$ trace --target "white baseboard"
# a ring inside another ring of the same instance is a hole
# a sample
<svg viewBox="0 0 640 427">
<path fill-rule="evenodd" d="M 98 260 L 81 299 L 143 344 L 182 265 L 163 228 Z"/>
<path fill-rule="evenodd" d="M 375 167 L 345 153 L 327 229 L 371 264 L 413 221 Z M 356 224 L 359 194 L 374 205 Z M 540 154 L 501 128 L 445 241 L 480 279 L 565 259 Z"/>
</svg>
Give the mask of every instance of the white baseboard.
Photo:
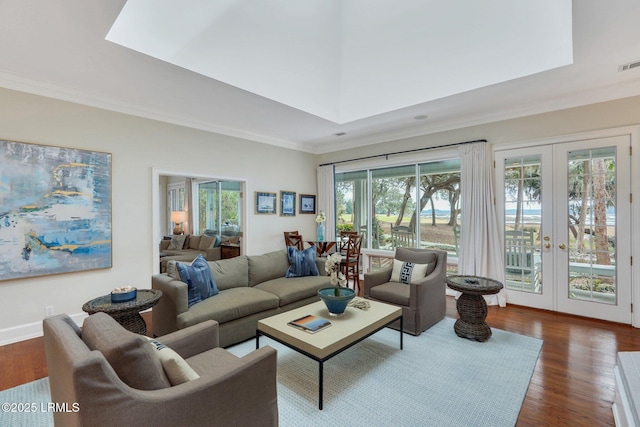
<svg viewBox="0 0 640 427">
<path fill-rule="evenodd" d="M 30 339 L 39 337 L 43 335 L 42 322 L 40 321 L 8 328 L 0 329 L 0 346 L 14 343 Z M 85 318 L 87 317 L 87 313 L 82 312 L 70 316 L 77 325 L 81 326 Z"/>
</svg>

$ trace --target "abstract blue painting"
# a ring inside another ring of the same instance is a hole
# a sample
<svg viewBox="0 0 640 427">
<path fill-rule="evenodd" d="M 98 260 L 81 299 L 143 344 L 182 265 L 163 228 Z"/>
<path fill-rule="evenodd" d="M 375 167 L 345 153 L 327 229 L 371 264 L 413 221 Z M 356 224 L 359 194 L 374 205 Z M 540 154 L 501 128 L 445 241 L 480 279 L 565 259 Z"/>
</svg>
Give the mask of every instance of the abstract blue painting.
<svg viewBox="0 0 640 427">
<path fill-rule="evenodd" d="M 111 154 L 67 148 L 0 140 L 0 280 L 5 280 L 53 274 L 108 268 L 112 267 L 111 190 Z"/>
</svg>

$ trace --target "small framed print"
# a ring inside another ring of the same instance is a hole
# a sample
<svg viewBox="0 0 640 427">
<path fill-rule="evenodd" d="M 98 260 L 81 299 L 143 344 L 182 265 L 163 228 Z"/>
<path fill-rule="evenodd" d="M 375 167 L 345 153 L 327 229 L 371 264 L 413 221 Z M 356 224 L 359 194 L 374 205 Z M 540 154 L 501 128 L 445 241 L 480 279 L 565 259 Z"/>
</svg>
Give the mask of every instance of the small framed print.
<svg viewBox="0 0 640 427">
<path fill-rule="evenodd" d="M 269 192 L 255 192 L 255 214 L 276 214 L 277 206 L 277 194 Z"/>
<path fill-rule="evenodd" d="M 316 214 L 316 195 L 300 194 L 300 214 Z"/>
<path fill-rule="evenodd" d="M 280 215 L 283 216 L 295 216 L 296 212 L 296 193 L 288 191 L 280 191 L 281 206 Z"/>
</svg>

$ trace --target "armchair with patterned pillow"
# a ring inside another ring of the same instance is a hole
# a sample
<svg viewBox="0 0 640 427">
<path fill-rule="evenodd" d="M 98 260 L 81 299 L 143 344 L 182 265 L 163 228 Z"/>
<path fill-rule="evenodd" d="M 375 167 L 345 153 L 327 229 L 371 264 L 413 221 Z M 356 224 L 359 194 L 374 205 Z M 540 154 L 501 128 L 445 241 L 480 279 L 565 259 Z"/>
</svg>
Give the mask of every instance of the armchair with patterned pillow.
<svg viewBox="0 0 640 427">
<path fill-rule="evenodd" d="M 404 332 L 414 335 L 418 335 L 442 319 L 446 311 L 446 285 L 444 281 L 446 275 L 447 253 L 444 251 L 397 247 L 392 268 L 388 268 L 364 275 L 364 297 L 402 307 Z M 399 329 L 399 321 L 391 326 Z"/>
<path fill-rule="evenodd" d="M 278 414 L 276 380 L 276 351 L 267 345 L 242 357 L 237 357 L 218 346 L 218 324 L 211 320 L 153 339 L 127 331 L 106 313 L 97 313 L 87 317 L 81 330 L 66 314 L 43 319 L 45 350 L 52 402 L 78 410 L 54 412 L 54 425 L 69 426 L 137 426 L 141 425 L 170 426 L 228 426 L 232 425 L 253 426 L 278 426 Z"/>
</svg>

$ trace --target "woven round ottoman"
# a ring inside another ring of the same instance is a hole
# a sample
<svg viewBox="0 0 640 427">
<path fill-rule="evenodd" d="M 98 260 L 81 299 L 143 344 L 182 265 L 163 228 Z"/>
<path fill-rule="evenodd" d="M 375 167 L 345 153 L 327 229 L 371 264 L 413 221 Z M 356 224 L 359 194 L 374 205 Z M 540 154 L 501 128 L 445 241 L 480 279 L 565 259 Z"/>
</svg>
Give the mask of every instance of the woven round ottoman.
<svg viewBox="0 0 640 427">
<path fill-rule="evenodd" d="M 459 337 L 470 339 L 483 342 L 489 339 L 492 334 L 491 329 L 486 322 L 487 310 L 487 305 L 483 295 L 498 293 L 503 287 L 501 283 L 492 279 L 474 276 L 457 275 L 459 276 L 449 276 L 444 279 L 448 287 L 462 293 L 457 301 L 457 308 L 460 318 L 455 321 L 454 330 Z"/>
<path fill-rule="evenodd" d="M 105 295 L 94 299 L 85 303 L 81 309 L 91 315 L 98 312 L 103 312 L 108 314 L 112 317 L 126 329 L 132 332 L 145 335 L 147 331 L 146 323 L 139 313 L 154 306 L 162 296 L 162 292 L 154 289 L 138 289 L 136 298 L 130 301 L 124 302 L 111 302 L 111 295 Z"/>
</svg>

